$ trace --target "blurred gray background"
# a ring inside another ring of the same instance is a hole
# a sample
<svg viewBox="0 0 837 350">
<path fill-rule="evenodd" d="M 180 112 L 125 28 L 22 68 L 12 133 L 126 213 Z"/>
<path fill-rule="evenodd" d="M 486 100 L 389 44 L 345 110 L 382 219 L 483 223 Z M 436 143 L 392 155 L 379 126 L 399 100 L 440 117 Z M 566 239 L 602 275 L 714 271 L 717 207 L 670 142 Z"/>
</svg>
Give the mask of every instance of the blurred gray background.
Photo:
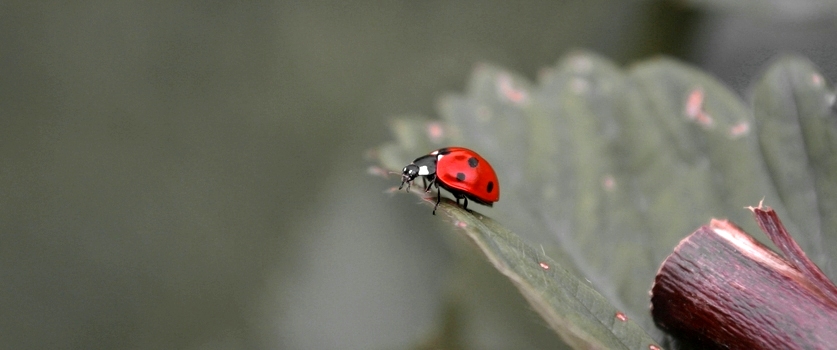
<svg viewBox="0 0 837 350">
<path fill-rule="evenodd" d="M 764 0 L 761 6 L 725 6 L 723 1 L 667 2 L 544 1 L 212 2 L 87 1 L 67 2 L 0 2 L 0 349 L 334 349 L 409 348 L 427 341 L 443 319 L 444 267 L 451 258 L 437 219 L 412 196 L 390 196 L 384 192 L 398 182 L 368 175 L 364 151 L 391 139 L 386 122 L 397 115 L 434 115 L 434 100 L 444 92 L 462 91 L 473 66 L 480 62 L 496 63 L 530 77 L 575 48 L 589 49 L 623 64 L 663 54 L 677 57 L 717 76 L 746 98 L 748 84 L 778 52 L 796 52 L 810 57 L 833 82 L 837 47 L 833 6 L 807 0 L 786 8 Z M 474 295 L 474 303 L 497 306 L 476 312 L 479 324 L 464 336 L 471 348 L 547 348 L 551 334 L 531 309 L 506 306 L 507 299 L 523 305 L 512 286 L 488 279 L 486 285 L 496 285 L 496 295 Z M 518 331 L 493 325 L 521 321 Z"/>
</svg>

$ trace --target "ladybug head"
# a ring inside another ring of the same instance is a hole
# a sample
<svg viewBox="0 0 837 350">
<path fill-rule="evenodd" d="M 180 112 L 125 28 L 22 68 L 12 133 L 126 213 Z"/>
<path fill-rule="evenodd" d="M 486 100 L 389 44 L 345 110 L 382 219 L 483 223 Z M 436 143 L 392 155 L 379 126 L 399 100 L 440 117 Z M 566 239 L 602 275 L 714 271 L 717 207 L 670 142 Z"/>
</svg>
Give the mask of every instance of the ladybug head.
<svg viewBox="0 0 837 350">
<path fill-rule="evenodd" d="M 402 182 L 399 188 L 399 190 L 403 187 L 406 182 L 407 185 L 407 190 L 409 191 L 410 184 L 419 174 L 419 167 L 414 164 L 409 164 L 403 168 L 402 173 Z"/>
</svg>

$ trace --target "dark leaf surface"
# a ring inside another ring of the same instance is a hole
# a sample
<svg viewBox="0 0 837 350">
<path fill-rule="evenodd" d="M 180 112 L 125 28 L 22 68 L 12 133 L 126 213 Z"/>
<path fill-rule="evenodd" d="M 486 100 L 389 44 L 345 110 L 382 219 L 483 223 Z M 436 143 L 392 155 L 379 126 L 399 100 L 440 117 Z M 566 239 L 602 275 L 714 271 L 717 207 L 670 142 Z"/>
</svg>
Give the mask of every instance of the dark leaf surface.
<svg viewBox="0 0 837 350">
<path fill-rule="evenodd" d="M 462 209 L 451 201 L 445 201 L 440 208 L 447 213 L 456 227 L 461 228 L 501 273 L 509 278 L 552 329 L 558 333 L 566 343 L 575 348 L 610 349 L 646 349 L 655 342 L 632 320 L 628 319 L 587 283 L 564 269 L 542 252 L 531 247 L 515 234 L 488 217 Z"/>
</svg>

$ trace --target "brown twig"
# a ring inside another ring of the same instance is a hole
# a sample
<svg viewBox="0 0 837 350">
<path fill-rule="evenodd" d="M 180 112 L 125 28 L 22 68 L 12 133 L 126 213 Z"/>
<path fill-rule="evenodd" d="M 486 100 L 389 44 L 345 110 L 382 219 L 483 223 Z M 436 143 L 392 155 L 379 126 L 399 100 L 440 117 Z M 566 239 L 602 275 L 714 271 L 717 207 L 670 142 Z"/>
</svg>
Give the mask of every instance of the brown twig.
<svg viewBox="0 0 837 350">
<path fill-rule="evenodd" d="M 784 258 L 758 242 L 734 224 L 723 220 L 713 220 L 683 240 L 663 263 L 657 275 L 651 291 L 652 315 L 658 326 L 679 338 L 701 344 L 707 348 L 765 349 L 832 348 L 837 344 L 837 304 L 833 300 L 835 287 L 804 254 L 787 232 L 772 210 L 764 210 L 760 207 L 752 209 L 760 225 L 788 258 Z"/>
<path fill-rule="evenodd" d="M 837 288 L 819 268 L 811 261 L 800 247 L 787 231 L 778 216 L 772 208 L 766 207 L 766 210 L 760 202 L 759 207 L 748 207 L 754 214 L 757 222 L 762 230 L 781 251 L 787 261 L 809 279 L 812 283 L 818 287 L 821 291 L 832 303 L 837 304 Z"/>
</svg>

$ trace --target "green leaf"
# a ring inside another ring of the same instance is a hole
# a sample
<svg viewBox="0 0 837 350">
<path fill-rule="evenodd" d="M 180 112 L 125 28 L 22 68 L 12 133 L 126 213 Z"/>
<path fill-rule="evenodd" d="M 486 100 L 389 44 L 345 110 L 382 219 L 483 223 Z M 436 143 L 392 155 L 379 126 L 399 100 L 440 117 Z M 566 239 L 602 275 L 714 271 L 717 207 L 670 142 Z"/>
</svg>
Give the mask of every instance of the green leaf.
<svg viewBox="0 0 837 350">
<path fill-rule="evenodd" d="M 529 246 L 518 236 L 487 217 L 463 209 L 451 201 L 446 200 L 440 206 L 440 210 L 446 212 L 453 221 L 455 226 L 461 228 L 470 239 L 475 243 L 497 270 L 510 279 L 532 306 L 562 338 L 566 342 L 575 348 L 610 349 L 648 349 L 649 345 L 656 344 L 638 325 L 612 306 L 607 300 L 590 286 L 573 275 L 545 255 Z"/>
<path fill-rule="evenodd" d="M 834 91 L 827 87 L 824 79 L 808 60 L 798 57 L 782 57 L 768 70 L 754 88 L 754 113 L 757 119 L 758 141 L 761 147 L 761 154 L 769 170 L 769 176 L 787 210 L 794 227 L 787 227 L 792 231 L 806 234 L 793 236 L 816 263 L 833 278 L 835 268 L 829 265 L 828 255 L 833 254 L 837 243 L 837 162 L 837 122 L 833 108 L 835 99 Z"/>
<path fill-rule="evenodd" d="M 447 94 L 440 101 L 439 108 L 443 123 L 405 119 L 394 122 L 397 141 L 379 148 L 383 166 L 397 170 L 415 158 L 441 146 L 460 145 L 478 150 L 494 167 L 501 181 L 502 198 L 489 213 L 521 237 L 521 241 L 506 239 L 505 229 L 457 216 L 456 221 L 484 233 L 474 237 L 490 260 L 507 263 L 508 256 L 523 254 L 512 265 L 528 265 L 539 256 L 530 246 L 544 246 L 540 260 L 546 254 L 556 261 L 555 269 L 570 272 L 555 280 L 556 284 L 585 285 L 566 276 L 584 276 L 605 299 L 588 298 L 587 311 L 531 300 L 530 295 L 562 292 L 559 286 L 542 287 L 528 278 L 518 280 L 502 269 L 542 315 L 556 314 L 560 321 L 547 320 L 568 343 L 585 348 L 592 333 L 599 340 L 603 315 L 589 310 L 620 310 L 646 331 L 623 338 L 614 332 L 612 338 L 632 347 L 649 334 L 658 341 L 666 340 L 650 318 L 648 291 L 660 264 L 682 238 L 713 218 L 728 218 L 749 232 L 760 232 L 744 206 L 756 204 L 763 199 L 778 212 L 805 250 L 822 266 L 837 248 L 837 236 L 824 234 L 837 229 L 837 155 L 835 119 L 832 108 L 834 94 L 806 59 L 790 57 L 777 61 L 755 88 L 754 108 L 749 107 L 734 93 L 711 76 L 669 58 L 644 61 L 625 70 L 596 55 L 580 52 L 567 56 L 555 66 L 542 71 L 537 84 L 495 66 L 481 65 L 475 70 L 465 94 Z M 442 204 L 439 211 L 459 216 L 457 206 Z M 526 270 L 514 273 L 536 279 L 544 274 Z"/>
</svg>

